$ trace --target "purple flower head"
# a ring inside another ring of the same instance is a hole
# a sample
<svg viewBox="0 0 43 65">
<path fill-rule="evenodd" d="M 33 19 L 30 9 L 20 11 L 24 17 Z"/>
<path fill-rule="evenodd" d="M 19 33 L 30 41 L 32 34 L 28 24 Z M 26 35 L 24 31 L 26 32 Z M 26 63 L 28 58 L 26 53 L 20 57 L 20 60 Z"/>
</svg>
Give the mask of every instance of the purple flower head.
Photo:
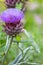
<svg viewBox="0 0 43 65">
<path fill-rule="evenodd" d="M 15 36 L 20 33 L 22 32 L 23 26 L 23 22 L 22 24 L 21 20 L 24 16 L 23 12 L 17 9 L 11 8 L 9 9 L 8 9 L 2 13 L 1 18 L 5 23 L 4 28 L 4 30 L 2 31 L 6 32 L 6 34 L 11 36 Z"/>
<path fill-rule="evenodd" d="M 5 23 L 15 23 L 15 24 L 19 22 L 20 22 L 20 21 L 24 16 L 23 12 L 17 9 L 11 8 L 9 9 L 8 9 L 2 13 L 1 18 Z"/>
</svg>

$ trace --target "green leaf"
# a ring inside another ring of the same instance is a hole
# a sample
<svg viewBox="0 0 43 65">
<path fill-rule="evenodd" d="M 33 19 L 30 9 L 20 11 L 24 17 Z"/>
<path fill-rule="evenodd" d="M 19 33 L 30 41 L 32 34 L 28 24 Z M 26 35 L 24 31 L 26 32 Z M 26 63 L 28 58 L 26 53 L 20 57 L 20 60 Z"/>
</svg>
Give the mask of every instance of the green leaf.
<svg viewBox="0 0 43 65">
<path fill-rule="evenodd" d="M 32 37 L 30 33 L 31 32 L 27 32 L 24 28 L 24 32 L 28 38 L 30 38 L 31 41 L 33 46 L 34 46 L 37 52 L 40 53 L 40 51 L 39 47 Z"/>
<path fill-rule="evenodd" d="M 17 34 L 16 39 L 18 41 L 22 40 L 21 39 L 21 36 L 18 36 Z"/>
<path fill-rule="evenodd" d="M 31 47 L 27 47 L 29 48 L 24 49 L 23 54 L 24 52 L 24 56 L 22 58 L 22 53 L 19 53 L 19 54 L 14 61 L 8 64 L 9 65 L 10 65 L 22 62 L 23 60 L 26 56 L 27 52 L 31 49 L 33 49 L 32 45 Z"/>
</svg>

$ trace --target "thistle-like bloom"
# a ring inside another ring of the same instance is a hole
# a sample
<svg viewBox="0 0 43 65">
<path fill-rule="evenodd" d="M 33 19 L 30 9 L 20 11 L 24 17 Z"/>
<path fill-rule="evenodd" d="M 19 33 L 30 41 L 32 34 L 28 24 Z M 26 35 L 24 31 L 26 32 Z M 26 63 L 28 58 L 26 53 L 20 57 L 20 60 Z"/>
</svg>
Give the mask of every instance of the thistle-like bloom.
<svg viewBox="0 0 43 65">
<path fill-rule="evenodd" d="M 8 9 L 2 13 L 1 18 L 5 23 L 4 27 L 4 31 L 9 35 L 15 36 L 21 32 L 22 32 L 23 26 L 23 22 L 22 24 L 21 20 L 24 16 L 23 12 L 17 9 L 9 8 L 11 9 Z"/>
<path fill-rule="evenodd" d="M 22 1 L 20 0 L 5 0 L 5 1 L 7 8 L 15 8 L 16 4 L 16 3 L 20 3 Z"/>
</svg>

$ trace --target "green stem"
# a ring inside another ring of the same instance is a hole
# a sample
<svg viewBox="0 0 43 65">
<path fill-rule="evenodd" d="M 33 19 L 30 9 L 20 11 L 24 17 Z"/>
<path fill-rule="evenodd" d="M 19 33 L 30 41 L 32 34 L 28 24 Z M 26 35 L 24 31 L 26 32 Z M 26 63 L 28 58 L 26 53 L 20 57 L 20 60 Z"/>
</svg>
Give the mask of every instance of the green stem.
<svg viewBox="0 0 43 65">
<path fill-rule="evenodd" d="M 19 47 L 19 43 L 17 43 L 18 47 L 22 53 L 22 58 L 23 56 L 23 50 Z"/>
<path fill-rule="evenodd" d="M 8 35 L 6 43 L 5 50 L 4 55 L 5 53 L 2 63 L 2 65 L 4 65 L 5 60 L 8 52 L 10 48 L 12 43 L 13 37 L 11 36 L 9 37 Z"/>
</svg>

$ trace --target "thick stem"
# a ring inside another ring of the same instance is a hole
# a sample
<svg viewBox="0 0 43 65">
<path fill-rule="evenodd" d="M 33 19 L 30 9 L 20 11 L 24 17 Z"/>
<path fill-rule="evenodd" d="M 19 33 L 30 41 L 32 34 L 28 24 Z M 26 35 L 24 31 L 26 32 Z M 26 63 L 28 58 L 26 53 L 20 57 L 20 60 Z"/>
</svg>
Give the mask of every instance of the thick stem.
<svg viewBox="0 0 43 65">
<path fill-rule="evenodd" d="M 5 50 L 4 55 L 5 53 L 2 63 L 2 65 L 4 65 L 5 60 L 8 52 L 11 46 L 13 39 L 13 37 L 11 36 L 9 37 L 7 37 L 6 46 L 5 45 Z"/>
</svg>

